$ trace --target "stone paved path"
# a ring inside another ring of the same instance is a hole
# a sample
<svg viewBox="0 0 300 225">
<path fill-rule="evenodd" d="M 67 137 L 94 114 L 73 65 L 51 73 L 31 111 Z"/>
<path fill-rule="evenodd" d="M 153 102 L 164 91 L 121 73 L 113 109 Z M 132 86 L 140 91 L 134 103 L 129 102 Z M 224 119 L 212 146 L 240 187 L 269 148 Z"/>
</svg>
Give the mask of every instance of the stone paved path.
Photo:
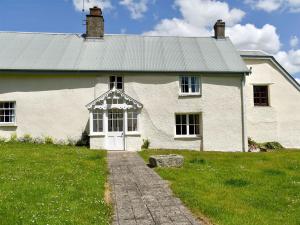
<svg viewBox="0 0 300 225">
<path fill-rule="evenodd" d="M 113 221 L 113 225 L 201 225 L 182 204 L 180 200 L 174 197 L 166 182 L 159 177 L 153 170 L 147 167 L 143 160 L 139 157 L 137 153 L 121 152 L 108 152 L 108 159 L 110 174 L 110 183 L 112 187 L 112 197 L 115 209 L 115 213 Z"/>
</svg>

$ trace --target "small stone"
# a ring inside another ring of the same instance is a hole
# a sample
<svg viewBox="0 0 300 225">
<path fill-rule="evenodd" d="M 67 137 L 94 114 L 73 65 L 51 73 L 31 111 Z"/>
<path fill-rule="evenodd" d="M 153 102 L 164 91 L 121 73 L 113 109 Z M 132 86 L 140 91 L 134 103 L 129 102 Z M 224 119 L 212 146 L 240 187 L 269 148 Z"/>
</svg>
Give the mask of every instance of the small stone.
<svg viewBox="0 0 300 225">
<path fill-rule="evenodd" d="M 184 161 L 184 157 L 180 155 L 175 155 L 171 154 L 173 155 L 156 155 L 150 156 L 149 161 L 150 167 L 174 167 L 179 168 L 183 166 Z"/>
</svg>

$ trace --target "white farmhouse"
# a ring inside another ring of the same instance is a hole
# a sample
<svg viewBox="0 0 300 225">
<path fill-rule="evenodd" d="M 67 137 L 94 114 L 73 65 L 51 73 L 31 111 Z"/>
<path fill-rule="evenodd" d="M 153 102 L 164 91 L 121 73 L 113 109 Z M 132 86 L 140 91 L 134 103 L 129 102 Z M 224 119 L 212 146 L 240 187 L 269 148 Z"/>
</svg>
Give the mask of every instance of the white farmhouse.
<svg viewBox="0 0 300 225">
<path fill-rule="evenodd" d="M 104 35 L 104 20 L 100 8 L 92 8 L 87 18 L 87 31 L 85 35 L 69 34 L 0 32 L 0 136 L 8 138 L 14 132 L 19 136 L 30 134 L 34 137 L 52 136 L 56 140 L 79 139 L 84 131 L 89 132 L 91 149 L 99 149 L 135 151 L 140 149 L 144 139 L 149 139 L 151 148 L 204 150 L 209 151 L 248 151 L 247 138 L 251 137 L 258 141 L 278 141 L 286 147 L 293 148 L 300 148 L 300 86 L 280 65 L 273 57 L 259 51 L 237 51 L 229 39 L 225 35 L 225 23 L 219 20 L 215 25 L 215 35 L 211 37 L 167 37 L 128 35 Z"/>
</svg>

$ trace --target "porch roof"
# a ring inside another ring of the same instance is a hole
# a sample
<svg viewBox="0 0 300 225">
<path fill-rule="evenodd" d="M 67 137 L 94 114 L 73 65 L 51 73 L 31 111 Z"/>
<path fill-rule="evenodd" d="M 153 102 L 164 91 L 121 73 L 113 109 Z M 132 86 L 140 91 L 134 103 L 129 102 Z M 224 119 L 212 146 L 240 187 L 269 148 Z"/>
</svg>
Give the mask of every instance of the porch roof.
<svg viewBox="0 0 300 225">
<path fill-rule="evenodd" d="M 122 98 L 129 103 L 117 106 L 121 109 L 129 108 L 128 107 L 128 105 L 130 105 L 134 108 L 140 109 L 143 108 L 143 104 L 142 104 L 128 95 L 126 94 L 122 91 L 114 88 L 106 92 L 98 97 L 88 104 L 86 106 L 89 110 L 93 109 L 96 107 L 99 109 L 106 109 L 107 107 L 106 103 L 105 105 L 104 102 L 105 100 L 113 98 L 115 96 L 121 97 Z"/>
</svg>

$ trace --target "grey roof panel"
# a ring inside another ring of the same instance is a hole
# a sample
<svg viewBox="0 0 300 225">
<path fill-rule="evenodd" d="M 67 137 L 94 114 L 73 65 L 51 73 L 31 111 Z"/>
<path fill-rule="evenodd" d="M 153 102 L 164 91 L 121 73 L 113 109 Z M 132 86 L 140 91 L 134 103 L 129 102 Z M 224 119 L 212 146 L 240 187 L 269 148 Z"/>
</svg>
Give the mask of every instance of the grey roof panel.
<svg viewBox="0 0 300 225">
<path fill-rule="evenodd" d="M 117 71 L 174 72 L 236 72 L 240 73 L 248 72 L 247 67 L 229 39 L 217 40 L 211 37 L 204 38 L 190 37 L 167 37 L 128 35 L 105 35 L 104 39 L 86 39 L 77 34 L 24 33 L 10 32 L 0 32 L 0 70 L 65 70 L 88 71 Z"/>
</svg>

